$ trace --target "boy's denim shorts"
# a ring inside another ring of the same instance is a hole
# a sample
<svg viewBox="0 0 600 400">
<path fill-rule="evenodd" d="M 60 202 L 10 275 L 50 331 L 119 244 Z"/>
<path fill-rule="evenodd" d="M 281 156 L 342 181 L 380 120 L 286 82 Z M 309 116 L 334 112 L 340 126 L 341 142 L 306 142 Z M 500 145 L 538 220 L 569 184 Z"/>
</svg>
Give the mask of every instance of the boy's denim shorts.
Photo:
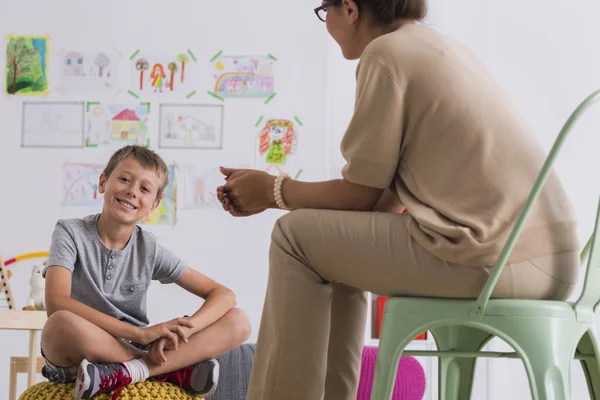
<svg viewBox="0 0 600 400">
<path fill-rule="evenodd" d="M 61 367 L 57 366 L 52 363 L 46 358 L 44 354 L 43 349 L 41 349 L 41 354 L 45 360 L 45 364 L 41 372 L 43 376 L 51 382 L 56 383 L 71 383 L 76 382 L 79 365 L 75 365 L 67 367 Z M 128 343 L 141 350 L 146 351 L 148 350 L 148 345 L 142 345 L 133 341 L 126 340 L 124 341 Z"/>
</svg>

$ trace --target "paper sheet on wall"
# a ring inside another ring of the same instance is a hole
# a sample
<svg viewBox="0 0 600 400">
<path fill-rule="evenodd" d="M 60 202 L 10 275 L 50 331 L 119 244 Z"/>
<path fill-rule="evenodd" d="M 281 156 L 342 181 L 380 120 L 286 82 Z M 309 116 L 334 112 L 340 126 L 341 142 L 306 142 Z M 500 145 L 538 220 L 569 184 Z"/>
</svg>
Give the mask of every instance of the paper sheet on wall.
<svg viewBox="0 0 600 400">
<path fill-rule="evenodd" d="M 103 199 L 103 195 L 98 192 L 98 188 L 99 178 L 106 165 L 83 163 L 67 163 L 62 166 L 63 183 L 63 197 L 62 202 L 63 206 L 102 206 Z"/>
<path fill-rule="evenodd" d="M 69 48 L 60 50 L 54 59 L 55 65 L 53 65 L 58 76 L 58 84 L 56 88 L 61 94 L 76 93 L 89 93 L 97 94 L 108 93 L 115 94 L 121 90 L 119 73 L 124 57 L 115 50 L 87 51 L 80 49 Z"/>
<path fill-rule="evenodd" d="M 171 94 L 186 97 L 195 92 L 197 85 L 197 75 L 195 65 L 196 59 L 193 53 L 189 50 L 183 52 L 164 55 L 147 54 L 142 51 L 136 51 L 132 56 L 130 62 L 130 88 L 129 93 L 136 98 L 154 96 L 159 96 L 163 97 Z"/>
<path fill-rule="evenodd" d="M 217 197 L 217 188 L 225 183 L 224 176 L 220 171 L 219 167 L 202 167 L 195 165 L 184 165 L 182 169 L 182 181 L 183 209 L 221 209 L 221 204 Z M 251 168 L 251 166 L 246 164 L 226 164 L 232 168 Z"/>
<path fill-rule="evenodd" d="M 6 54 L 6 92 L 11 95 L 44 95 L 48 94 L 49 42 L 48 36 L 29 36 L 9 35 L 7 39 Z"/>
<path fill-rule="evenodd" d="M 144 145 L 148 145 L 148 120 L 151 108 L 150 103 L 126 104 L 111 104 L 96 102 L 87 102 L 86 107 L 85 130 L 85 143 L 86 147 L 96 147 L 100 145 L 107 145 L 113 143 L 121 146 L 135 143 Z"/>
<path fill-rule="evenodd" d="M 209 149 L 218 149 L 222 148 L 223 119 L 224 118 L 223 105 L 172 104 L 161 104 L 160 109 L 160 124 L 159 147 L 164 148 L 186 148 Z"/>
<path fill-rule="evenodd" d="M 275 57 L 266 55 L 261 56 L 223 55 L 216 55 L 211 61 L 213 68 L 213 80 L 214 84 L 211 93 L 224 98 L 265 98 L 271 96 L 275 92 L 274 77 L 274 69 Z"/>
<path fill-rule="evenodd" d="M 299 130 L 302 126 L 300 120 L 294 116 L 269 116 L 265 115 L 260 117 L 256 125 L 255 168 L 265 171 L 273 175 L 277 175 L 285 173 L 296 179 L 302 171 L 298 158 L 299 147 Z"/>
<path fill-rule="evenodd" d="M 22 147 L 50 147 L 79 148 L 83 147 L 84 113 L 84 102 L 24 102 L 22 110 Z"/>
</svg>

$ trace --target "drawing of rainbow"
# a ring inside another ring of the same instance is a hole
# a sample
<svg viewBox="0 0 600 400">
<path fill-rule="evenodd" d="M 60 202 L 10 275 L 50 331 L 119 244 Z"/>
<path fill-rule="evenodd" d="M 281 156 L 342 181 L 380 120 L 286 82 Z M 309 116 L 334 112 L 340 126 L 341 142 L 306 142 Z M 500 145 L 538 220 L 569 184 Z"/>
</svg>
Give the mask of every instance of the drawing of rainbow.
<svg viewBox="0 0 600 400">
<path fill-rule="evenodd" d="M 228 72 L 219 76 L 215 84 L 215 93 L 244 96 L 252 95 L 267 96 L 273 92 L 273 76 L 265 75 L 260 75 L 248 72 Z M 240 82 L 253 84 L 249 85 L 247 90 L 236 90 L 231 88 Z"/>
</svg>

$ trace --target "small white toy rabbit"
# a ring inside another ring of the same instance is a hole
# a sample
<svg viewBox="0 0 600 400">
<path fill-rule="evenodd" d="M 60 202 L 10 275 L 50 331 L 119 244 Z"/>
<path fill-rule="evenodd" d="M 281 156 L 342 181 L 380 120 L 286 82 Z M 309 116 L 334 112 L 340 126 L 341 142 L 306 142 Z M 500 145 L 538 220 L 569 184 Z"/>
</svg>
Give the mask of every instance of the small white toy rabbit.
<svg viewBox="0 0 600 400">
<path fill-rule="evenodd" d="M 45 297 L 45 281 L 42 275 L 42 271 L 46 263 L 45 261 L 42 265 L 34 265 L 31 276 L 30 281 L 30 292 L 26 307 L 23 308 L 26 310 L 33 310 L 44 311 L 46 310 Z"/>
</svg>

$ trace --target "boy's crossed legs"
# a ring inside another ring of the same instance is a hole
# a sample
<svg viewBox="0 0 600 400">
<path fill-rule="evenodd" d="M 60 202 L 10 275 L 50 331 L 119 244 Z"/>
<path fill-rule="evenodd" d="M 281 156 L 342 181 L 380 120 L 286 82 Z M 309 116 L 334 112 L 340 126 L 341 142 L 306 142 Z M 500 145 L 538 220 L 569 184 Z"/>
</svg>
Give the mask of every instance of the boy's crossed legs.
<svg viewBox="0 0 600 400">
<path fill-rule="evenodd" d="M 244 312 L 235 308 L 229 311 L 217 322 L 189 337 L 188 342 L 180 342 L 177 350 L 165 350 L 166 362 L 160 365 L 152 361 L 148 353 L 125 341 L 114 337 L 107 332 L 79 316 L 68 311 L 57 311 L 49 317 L 43 329 L 41 341 L 43 354 L 47 361 L 46 370 L 50 381 L 73 382 L 77 376 L 75 399 L 90 398 L 97 393 L 115 390 L 117 396 L 123 386 L 151 377 L 171 382 L 195 394 L 206 396 L 215 392 L 218 375 L 218 363 L 213 359 L 227 352 L 243 343 L 250 335 L 250 325 Z"/>
</svg>

